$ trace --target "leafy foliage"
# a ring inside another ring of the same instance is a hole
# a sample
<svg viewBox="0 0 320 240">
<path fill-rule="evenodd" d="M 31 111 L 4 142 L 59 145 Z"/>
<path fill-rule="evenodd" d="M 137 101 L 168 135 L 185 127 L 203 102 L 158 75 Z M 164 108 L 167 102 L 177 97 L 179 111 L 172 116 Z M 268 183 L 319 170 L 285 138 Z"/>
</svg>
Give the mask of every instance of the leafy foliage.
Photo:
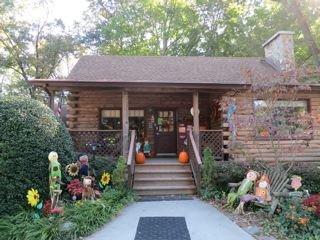
<svg viewBox="0 0 320 240">
<path fill-rule="evenodd" d="M 296 240 L 300 239 L 304 239 L 315 240 L 319 239 L 320 233 L 320 224 L 319 217 L 316 216 L 313 211 L 306 207 L 302 204 L 301 199 L 297 198 L 297 199 L 293 198 L 283 203 L 281 211 L 278 216 L 279 226 L 280 230 L 290 239 Z"/>
<path fill-rule="evenodd" d="M 63 169 L 65 165 L 73 160 L 74 156 L 71 138 L 62 123 L 56 118 L 48 107 L 35 100 L 24 98 L 5 98 L 0 100 L 0 167 L 1 171 L 0 178 L 1 183 L 0 190 L 0 214 L 12 213 L 22 207 L 26 207 L 26 190 L 32 188 L 38 189 L 41 196 L 48 196 L 48 165 L 49 167 L 48 156 L 49 152 L 56 151 Z"/>
<path fill-rule="evenodd" d="M 202 188 L 201 193 L 202 197 L 206 198 L 210 198 L 210 193 L 214 194 L 216 186 L 216 177 L 217 173 L 216 164 L 212 150 L 210 148 L 206 148 L 204 151 L 203 165 L 202 172 L 202 179 L 201 186 Z"/>
<path fill-rule="evenodd" d="M 125 158 L 122 156 L 120 156 L 117 162 L 116 168 L 114 170 L 112 174 L 111 180 L 112 180 L 113 185 L 117 188 L 121 189 L 125 188 L 126 184 L 126 165 Z"/>
<path fill-rule="evenodd" d="M 109 189 L 108 189 L 103 193 L 102 198 L 96 201 L 80 201 L 75 204 L 66 205 L 64 215 L 53 218 L 42 218 L 38 220 L 33 220 L 32 215 L 28 212 L 22 212 L 16 215 L 5 217 L 7 218 L 0 219 L 0 228 L 1 234 L 0 239 L 4 239 L 8 240 L 19 239 L 31 240 L 35 239 L 52 240 L 71 240 L 86 236 L 95 231 L 113 217 L 127 204 L 134 200 L 134 196 L 129 192 L 122 190 Z"/>
<path fill-rule="evenodd" d="M 48 22 L 45 20 L 38 22 L 32 22 L 24 21 L 18 17 L 20 13 L 17 0 L 5 0 L 0 6 L 0 11 L 4 12 L 0 18 L 0 48 L 1 52 L 0 59 L 0 71 L 3 70 L 13 79 L 13 86 L 9 85 L 9 89 L 13 87 L 19 87 L 19 90 L 23 92 L 27 91 L 29 96 L 35 97 L 39 94 L 36 89 L 26 82 L 31 79 L 44 79 L 52 77 L 57 77 L 58 73 L 58 68 L 63 60 L 74 53 L 75 47 L 73 37 L 65 31 L 65 26 L 61 20 L 57 20 L 53 22 Z M 10 90 L 7 94 L 11 94 Z"/>
<path fill-rule="evenodd" d="M 280 1 L 242 0 L 219 1 L 201 0 L 193 1 L 179 0 L 161 1 L 147 0 L 121 1 L 103 0 L 89 0 L 90 6 L 87 14 L 86 23 L 93 23 L 94 27 L 87 30 L 85 36 L 81 38 L 81 42 L 96 49 L 101 53 L 106 54 L 133 55 L 175 55 L 236 56 L 263 56 L 263 50 L 260 45 L 276 32 L 280 30 L 291 30 L 295 32 L 296 56 L 299 63 L 311 63 L 310 52 L 307 41 L 303 41 L 303 32 L 293 11 L 288 11 L 287 6 Z M 308 17 L 307 21 L 311 27 L 312 32 L 319 46 L 319 34 L 318 9 L 312 0 L 303 0 L 300 6 L 304 15 Z"/>
</svg>

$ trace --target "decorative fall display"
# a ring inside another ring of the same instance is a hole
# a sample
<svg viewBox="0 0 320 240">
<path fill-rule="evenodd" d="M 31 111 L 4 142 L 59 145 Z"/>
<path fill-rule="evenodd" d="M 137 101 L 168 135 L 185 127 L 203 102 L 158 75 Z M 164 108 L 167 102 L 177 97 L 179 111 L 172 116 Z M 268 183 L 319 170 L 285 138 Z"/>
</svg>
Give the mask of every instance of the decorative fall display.
<svg viewBox="0 0 320 240">
<path fill-rule="evenodd" d="M 270 182 L 271 184 L 269 177 L 265 174 L 263 174 L 261 178 L 258 180 L 256 189 L 255 190 L 255 196 L 256 196 L 261 200 L 264 202 L 267 201 L 271 201 L 270 188 Z"/>
<path fill-rule="evenodd" d="M 189 158 L 188 153 L 184 150 L 180 152 L 179 157 L 179 162 L 182 163 L 188 163 L 189 162 Z"/>
<path fill-rule="evenodd" d="M 28 190 L 27 194 L 26 198 L 27 197 L 28 204 L 33 207 L 37 207 L 36 206 L 39 202 L 40 196 L 38 192 L 39 191 L 32 188 L 29 190 Z"/>
<path fill-rule="evenodd" d="M 136 155 L 136 156 L 135 160 L 137 164 L 144 164 L 145 162 L 145 157 L 144 153 L 140 152 L 139 151 Z"/>
<path fill-rule="evenodd" d="M 89 176 L 89 159 L 87 155 L 82 155 L 82 157 L 81 155 L 79 159 L 80 165 L 80 175 L 83 176 Z"/>
<path fill-rule="evenodd" d="M 66 173 L 67 171 L 69 175 L 73 177 L 77 176 L 79 172 L 79 165 L 76 163 L 72 163 L 66 166 Z"/>
<path fill-rule="evenodd" d="M 61 180 L 61 169 L 60 164 L 58 161 L 58 154 L 55 152 L 50 152 L 48 156 L 49 162 L 49 175 L 50 195 L 52 204 L 51 208 L 53 209 L 56 208 L 59 200 L 59 196 L 61 195 L 62 191 L 60 188 Z"/>
<path fill-rule="evenodd" d="M 291 187 L 296 191 L 302 186 L 302 182 L 301 184 L 302 178 L 299 176 L 292 176 L 291 181 Z"/>
<path fill-rule="evenodd" d="M 246 177 L 241 183 L 237 191 L 238 192 L 231 192 L 228 194 L 227 201 L 227 205 L 225 206 L 233 206 L 237 199 L 246 194 L 251 190 L 253 186 L 259 175 L 256 171 L 252 170 L 249 170 L 249 171 L 246 176 Z"/>
<path fill-rule="evenodd" d="M 92 177 L 88 176 L 86 177 L 84 177 L 83 181 L 83 185 L 82 200 L 94 200 L 95 198 L 95 192 L 92 186 L 92 181 L 93 181 Z"/>
<path fill-rule="evenodd" d="M 83 186 L 80 180 L 78 179 L 75 179 L 71 180 L 69 184 L 67 186 L 67 190 L 71 196 L 74 200 L 81 199 L 83 190 Z"/>
<path fill-rule="evenodd" d="M 110 174 L 105 172 L 104 172 L 101 177 L 101 180 L 100 181 L 103 186 L 107 185 L 108 183 L 109 185 L 110 179 Z"/>
</svg>

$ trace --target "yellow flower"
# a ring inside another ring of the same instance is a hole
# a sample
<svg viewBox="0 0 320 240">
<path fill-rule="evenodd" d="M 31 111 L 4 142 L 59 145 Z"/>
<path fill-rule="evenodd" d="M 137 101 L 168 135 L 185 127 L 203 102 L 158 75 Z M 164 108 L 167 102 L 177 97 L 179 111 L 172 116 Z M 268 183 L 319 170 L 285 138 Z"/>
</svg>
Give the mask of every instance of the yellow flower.
<svg viewBox="0 0 320 240">
<path fill-rule="evenodd" d="M 28 201 L 28 205 L 29 204 L 33 207 L 35 207 L 39 202 L 40 195 L 39 195 L 38 191 L 32 188 L 30 189 L 32 190 L 28 190 L 27 196 L 26 196 Z"/>
<path fill-rule="evenodd" d="M 79 169 L 79 167 L 77 163 L 72 163 L 66 166 L 66 170 L 70 176 L 74 176 L 78 175 Z"/>
<path fill-rule="evenodd" d="M 110 181 L 110 174 L 105 172 L 104 172 L 101 178 L 101 183 L 103 186 L 107 185 Z"/>
</svg>

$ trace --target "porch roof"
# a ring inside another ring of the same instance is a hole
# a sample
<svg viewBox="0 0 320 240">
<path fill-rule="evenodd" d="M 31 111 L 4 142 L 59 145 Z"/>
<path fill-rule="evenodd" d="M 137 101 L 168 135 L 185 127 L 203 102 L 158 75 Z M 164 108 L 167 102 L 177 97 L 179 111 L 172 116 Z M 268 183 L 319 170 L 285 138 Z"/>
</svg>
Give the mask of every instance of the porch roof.
<svg viewBox="0 0 320 240">
<path fill-rule="evenodd" d="M 245 72 L 251 70 L 263 75 L 274 75 L 278 73 L 274 68 L 261 58 L 253 57 L 243 57 L 239 58 L 229 57 L 198 57 L 150 56 L 83 56 L 78 61 L 66 79 L 53 80 L 39 79 L 29 81 L 33 84 L 40 86 L 44 84 L 59 86 L 67 86 L 71 85 L 75 86 L 88 85 L 96 86 L 104 84 L 105 85 L 115 86 L 127 83 L 139 87 L 140 84 L 159 85 L 181 84 L 198 85 L 243 85 L 247 84 Z"/>
</svg>

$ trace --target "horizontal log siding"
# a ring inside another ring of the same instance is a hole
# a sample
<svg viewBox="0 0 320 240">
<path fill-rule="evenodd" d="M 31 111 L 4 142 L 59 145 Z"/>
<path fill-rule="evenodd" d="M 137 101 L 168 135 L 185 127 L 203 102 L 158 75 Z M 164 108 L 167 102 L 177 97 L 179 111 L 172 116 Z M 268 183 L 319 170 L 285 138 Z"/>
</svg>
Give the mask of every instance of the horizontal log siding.
<svg viewBox="0 0 320 240">
<path fill-rule="evenodd" d="M 238 150 L 226 150 L 235 161 L 247 161 L 250 155 L 257 158 L 261 158 L 266 161 L 270 162 L 274 161 L 273 152 L 270 142 L 266 140 L 252 140 L 252 130 L 249 126 L 247 127 L 237 124 L 237 142 L 244 145 L 243 150 L 251 153 L 247 156 L 245 156 Z M 304 148 L 304 150 L 296 154 L 295 161 L 304 162 L 320 162 L 320 127 L 319 118 L 313 121 L 314 136 L 308 143 L 308 147 Z M 237 119 L 247 120 L 253 112 L 253 99 L 251 93 L 244 92 L 232 97 L 235 98 L 237 107 L 236 114 Z M 315 117 L 320 116 L 320 92 L 311 91 L 313 92 L 301 93 L 297 94 L 297 99 L 304 99 L 309 100 L 311 114 Z M 224 135 L 227 136 L 230 134 L 226 117 L 226 112 L 225 110 L 223 115 L 224 119 Z M 290 141 L 286 140 L 280 141 L 281 146 L 285 147 L 290 145 Z M 291 161 L 292 159 L 289 154 L 284 154 L 283 161 Z M 225 95 L 221 100 L 225 103 L 231 98 Z M 307 142 L 304 140 L 299 140 L 300 143 L 305 145 Z M 225 144 L 230 144 L 229 140 L 225 140 Z"/>
</svg>

